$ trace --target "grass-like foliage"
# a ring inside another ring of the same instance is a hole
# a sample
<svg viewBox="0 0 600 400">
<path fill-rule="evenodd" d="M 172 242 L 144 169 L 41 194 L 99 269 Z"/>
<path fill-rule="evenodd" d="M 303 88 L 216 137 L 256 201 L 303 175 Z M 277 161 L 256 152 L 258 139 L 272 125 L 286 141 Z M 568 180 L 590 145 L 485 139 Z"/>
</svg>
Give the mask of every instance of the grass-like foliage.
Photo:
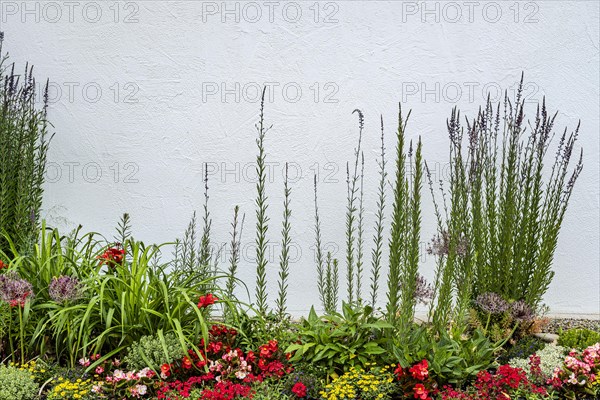
<svg viewBox="0 0 600 400">
<path fill-rule="evenodd" d="M 354 163 L 352 175 L 349 163 L 346 164 L 347 201 L 346 212 L 346 269 L 347 291 L 347 301 L 352 304 L 355 300 L 358 301 L 360 296 L 360 284 L 361 278 L 359 274 L 360 270 L 355 271 L 355 267 L 361 269 L 362 261 L 359 256 L 362 256 L 361 244 L 356 242 L 356 233 L 357 229 L 362 229 L 362 226 L 357 227 L 357 206 L 359 186 L 359 161 L 364 158 L 361 151 L 362 137 L 364 126 L 364 118 L 363 113 L 357 109 L 352 112 L 357 113 L 359 120 L 359 131 L 357 147 L 354 150 Z M 358 251 L 358 254 L 354 254 Z"/>
<path fill-rule="evenodd" d="M 278 297 L 276 301 L 277 314 L 282 318 L 285 315 L 287 307 L 287 294 L 289 274 L 289 253 L 291 241 L 290 233 L 291 229 L 290 217 L 291 217 L 290 199 L 291 191 L 288 184 L 288 164 L 286 163 L 285 169 L 284 192 L 284 206 L 282 228 L 282 248 L 279 261 L 279 266 Z"/>
<path fill-rule="evenodd" d="M 376 217 L 375 232 L 373 239 L 374 245 L 372 252 L 372 258 L 370 295 L 371 305 L 374 309 L 377 301 L 382 264 L 382 256 L 384 244 L 384 232 L 385 204 L 386 196 L 385 192 L 387 176 L 386 167 L 385 151 L 384 132 L 383 118 L 381 115 L 381 149 L 379 165 L 379 180 Z"/>
<path fill-rule="evenodd" d="M 259 121 L 256 127 L 258 132 L 258 137 L 256 141 L 258 148 L 257 162 L 256 169 L 258 180 L 256 186 L 257 191 L 256 204 L 256 215 L 257 219 L 256 226 L 256 281 L 255 294 L 257 307 L 260 314 L 266 315 L 268 308 L 267 281 L 266 270 L 268 262 L 268 240 L 267 235 L 269 218 L 267 214 L 268 203 L 265 188 L 267 178 L 265 164 L 266 158 L 266 154 L 264 146 L 265 133 L 270 129 L 264 126 L 264 108 L 265 90 L 262 91 L 261 104 Z"/>
<path fill-rule="evenodd" d="M 534 120 L 527 124 L 520 85 L 514 105 L 506 94 L 503 107 L 493 106 L 489 100 L 473 120 L 465 119 L 465 126 L 462 125 L 460 112 L 455 108 L 447 124 L 450 138 L 450 159 L 449 204 L 442 184 L 443 207 L 436 206 L 439 228 L 438 236 L 434 238 L 430 251 L 438 256 L 438 321 L 440 328 L 452 319 L 459 322 L 463 320 L 473 299 L 483 293 L 496 293 L 509 301 L 523 300 L 531 307 L 538 308 L 554 274 L 551 267 L 560 229 L 574 185 L 582 169 L 582 152 L 573 170 L 570 165 L 578 133 L 579 126 L 569 135 L 566 130 L 561 134 L 553 160 L 549 164 L 547 155 L 554 133 L 555 114 L 549 115 L 544 101 L 538 106 Z M 454 311 L 450 311 L 452 293 L 457 293 Z"/>
<path fill-rule="evenodd" d="M 6 236 L 10 237 L 14 246 L 25 252 L 35 241 L 35 236 L 38 232 L 42 202 L 46 158 L 50 139 L 48 133 L 50 124 L 47 120 L 48 90 L 47 83 L 44 90 L 42 107 L 38 107 L 36 101 L 39 96 L 36 90 L 37 83 L 33 75 L 33 66 L 26 65 L 23 74 L 15 73 L 15 64 L 7 65 L 8 57 L 2 53 L 3 32 L 0 32 L 0 234 L 0 250 L 9 251 Z"/>
<path fill-rule="evenodd" d="M 393 209 L 391 224 L 389 271 L 387 282 L 387 300 L 386 311 L 388 322 L 405 330 L 413 321 L 417 299 L 416 295 L 419 259 L 419 248 L 421 219 L 420 206 L 420 194 L 422 183 L 422 147 L 420 139 L 417 145 L 414 160 L 412 158 L 412 141 L 407 152 L 405 134 L 406 124 L 410 116 L 410 111 L 405 120 L 400 107 L 397 133 L 396 162 Z M 406 171 L 407 162 L 410 166 L 410 171 Z"/>
</svg>

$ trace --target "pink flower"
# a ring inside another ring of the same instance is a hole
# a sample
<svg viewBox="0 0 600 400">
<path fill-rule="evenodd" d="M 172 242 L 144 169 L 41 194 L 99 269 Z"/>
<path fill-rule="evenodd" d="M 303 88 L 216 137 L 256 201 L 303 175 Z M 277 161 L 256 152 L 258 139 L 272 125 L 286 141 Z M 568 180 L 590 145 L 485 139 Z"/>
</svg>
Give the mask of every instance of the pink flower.
<svg viewBox="0 0 600 400">
<path fill-rule="evenodd" d="M 96 374 L 100 375 L 101 374 L 104 372 L 104 368 L 102 366 L 98 366 L 95 370 Z"/>
<path fill-rule="evenodd" d="M 84 357 L 79 360 L 79 364 L 85 367 L 89 366 L 90 365 L 90 361 L 89 358 L 85 357 Z"/>
</svg>

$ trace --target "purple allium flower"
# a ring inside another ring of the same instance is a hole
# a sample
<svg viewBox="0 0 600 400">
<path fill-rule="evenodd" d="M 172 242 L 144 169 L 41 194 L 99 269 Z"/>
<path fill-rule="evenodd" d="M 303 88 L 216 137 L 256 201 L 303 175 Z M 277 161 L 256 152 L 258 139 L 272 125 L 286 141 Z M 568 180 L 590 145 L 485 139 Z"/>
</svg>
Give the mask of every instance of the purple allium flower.
<svg viewBox="0 0 600 400">
<path fill-rule="evenodd" d="M 527 322 L 531 321 L 535 318 L 535 314 L 533 309 L 526 303 L 522 300 L 512 303 L 511 308 L 511 314 L 513 318 L 519 322 Z"/>
<path fill-rule="evenodd" d="M 432 287 L 421 274 L 418 274 L 416 280 L 416 284 L 414 296 L 417 301 L 423 304 L 428 304 L 433 297 L 433 289 Z M 401 281 L 399 286 L 401 291 L 403 285 Z"/>
<path fill-rule="evenodd" d="M 482 294 L 477 297 L 475 303 L 482 311 L 492 314 L 500 314 L 506 312 L 509 308 L 509 304 L 499 295 L 495 293 L 491 292 L 486 293 Z"/>
<path fill-rule="evenodd" d="M 417 279 L 416 285 L 415 296 L 418 302 L 425 304 L 429 303 L 433 297 L 434 292 L 432 287 L 426 280 L 422 275 L 418 274 Z"/>
<path fill-rule="evenodd" d="M 442 235 L 438 234 L 433 237 L 427 249 L 428 254 L 439 256 L 445 256 L 449 254 L 450 250 L 450 234 L 445 230 L 440 234 Z M 468 248 L 468 240 L 464 235 L 460 235 L 457 242 L 455 251 L 458 256 L 463 256 L 467 254 Z"/>
<path fill-rule="evenodd" d="M 81 295 L 82 287 L 78 279 L 74 277 L 68 276 L 61 276 L 57 278 L 53 277 L 51 282 L 49 286 L 49 295 L 51 299 L 57 302 L 61 303 L 67 301 L 74 300 L 78 299 Z"/>
<path fill-rule="evenodd" d="M 18 306 L 23 307 L 27 300 L 33 298 L 33 287 L 27 280 L 21 279 L 16 272 L 10 272 L 0 276 L 0 299 L 8 303 L 12 307 Z"/>
</svg>

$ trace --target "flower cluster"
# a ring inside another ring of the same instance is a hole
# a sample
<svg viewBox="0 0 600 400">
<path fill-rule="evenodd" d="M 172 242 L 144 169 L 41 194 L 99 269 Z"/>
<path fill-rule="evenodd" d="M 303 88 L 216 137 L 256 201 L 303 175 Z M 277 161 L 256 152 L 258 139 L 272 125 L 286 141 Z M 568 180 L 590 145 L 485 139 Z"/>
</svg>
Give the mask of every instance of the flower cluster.
<svg viewBox="0 0 600 400">
<path fill-rule="evenodd" d="M 554 388 L 563 391 L 566 398 L 579 398 L 579 395 L 595 396 L 600 393 L 600 342 L 588 347 L 581 352 L 573 350 L 566 357 L 562 366 L 555 369 L 549 382 Z"/>
<path fill-rule="evenodd" d="M 197 387 L 215 383 L 214 389 L 202 389 L 200 399 L 232 399 L 240 397 L 251 396 L 253 382 L 262 382 L 265 378 L 280 379 L 291 372 L 291 368 L 287 364 L 287 359 L 279 347 L 277 341 L 273 340 L 266 344 L 259 347 L 256 352 L 252 351 L 245 352 L 235 346 L 237 330 L 221 325 L 213 325 L 209 331 L 209 343 L 201 342 L 198 351 L 191 350 L 179 361 L 161 366 L 160 377 L 166 381 L 160 382 L 157 395 L 159 399 L 166 399 L 182 397 L 186 398 Z"/>
<path fill-rule="evenodd" d="M 118 242 L 114 247 L 110 247 L 101 255 L 96 258 L 100 261 L 100 265 L 104 264 L 112 268 L 116 267 L 118 265 L 122 265 L 125 255 L 125 251 Z"/>
<path fill-rule="evenodd" d="M 112 373 L 106 375 L 103 381 L 93 387 L 92 391 L 98 395 L 105 395 L 111 398 L 140 398 L 150 393 L 150 389 L 153 385 L 156 374 L 149 368 L 145 368 L 139 371 L 124 371 L 116 368 Z M 97 375 L 104 373 L 104 367 L 97 367 L 95 371 Z"/>
<path fill-rule="evenodd" d="M 232 400 L 238 398 L 252 398 L 252 388 L 249 386 L 241 384 L 228 381 L 221 381 L 216 383 L 214 389 L 204 389 L 199 400 Z"/>
<path fill-rule="evenodd" d="M 511 367 L 510 365 L 501 365 L 494 374 L 487 371 L 482 371 L 477 375 L 477 379 L 473 386 L 465 390 L 455 389 L 449 386 L 445 386 L 443 391 L 439 394 L 442 400 L 492 400 L 508 399 L 523 393 L 527 393 L 531 395 L 537 395 L 541 398 L 545 398 L 548 394 L 545 388 L 537 386 L 529 380 L 526 373 L 523 369 Z"/>
<path fill-rule="evenodd" d="M 82 285 L 76 277 L 64 276 L 54 277 L 50 283 L 49 288 L 49 295 L 51 299 L 59 303 L 61 303 L 78 299 L 82 293 Z"/>
<path fill-rule="evenodd" d="M 389 399 L 396 389 L 394 382 L 394 375 L 391 371 L 393 366 L 378 367 L 372 364 L 366 364 L 365 366 L 368 370 L 358 367 L 353 367 L 347 372 L 334 380 L 323 389 L 320 393 L 324 400 L 349 400 L 360 399 L 364 400 Z"/>
<path fill-rule="evenodd" d="M 434 382 L 432 380 L 429 374 L 429 365 L 425 359 L 409 367 L 403 368 L 399 363 L 394 371 L 399 383 L 405 393 L 411 393 L 414 399 L 425 400 L 432 400 L 431 395 L 437 393 Z"/>
<path fill-rule="evenodd" d="M 491 314 L 501 314 L 507 311 L 510 307 L 508 303 L 501 296 L 496 293 L 488 292 L 477 296 L 475 303 L 483 312 Z"/>
<path fill-rule="evenodd" d="M 65 379 L 62 377 L 57 378 L 57 384 L 50 390 L 47 396 L 47 400 L 77 400 L 90 399 L 94 397 L 94 394 L 92 390 L 95 384 L 91 379 L 86 379 L 84 380 L 80 378 L 76 379 Z"/>
<path fill-rule="evenodd" d="M 295 371 L 288 375 L 284 386 L 285 388 L 284 392 L 289 396 L 295 399 L 306 399 L 304 400 L 320 399 L 319 393 L 320 391 L 320 380 L 314 375 L 301 371 Z"/>
<path fill-rule="evenodd" d="M 10 307 L 24 307 L 25 303 L 33 297 L 33 287 L 27 280 L 21 279 L 16 272 L 10 272 L 0 276 L 0 299 L 8 303 Z"/>
<path fill-rule="evenodd" d="M 291 391 L 293 394 L 300 398 L 303 398 L 307 396 L 307 388 L 305 384 L 301 382 L 297 382 L 292 386 Z"/>
</svg>

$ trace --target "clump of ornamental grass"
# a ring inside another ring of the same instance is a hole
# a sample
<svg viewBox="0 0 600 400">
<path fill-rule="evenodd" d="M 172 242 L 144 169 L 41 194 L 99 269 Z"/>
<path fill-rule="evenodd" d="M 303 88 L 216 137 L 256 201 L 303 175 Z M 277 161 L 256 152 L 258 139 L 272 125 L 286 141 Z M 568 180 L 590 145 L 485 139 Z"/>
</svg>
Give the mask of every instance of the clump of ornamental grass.
<svg viewBox="0 0 600 400">
<path fill-rule="evenodd" d="M 570 135 L 566 128 L 560 136 L 553 160 L 548 155 L 554 133 L 555 115 L 548 114 L 545 99 L 537 108 L 534 121 L 526 124 L 521 80 L 515 103 L 511 102 L 506 93 L 502 111 L 499 103 L 495 109 L 490 99 L 473 120 L 461 119 L 460 111 L 455 107 L 447 124 L 450 140 L 450 172 L 448 197 L 441 180 L 442 208 L 436 199 L 431 174 L 427 170 L 438 222 L 438 232 L 430 247 L 430 252 L 437 256 L 436 285 L 438 296 L 434 321 L 439 329 L 445 329 L 452 319 L 457 326 L 464 325 L 471 302 L 483 293 L 494 292 L 509 301 L 521 301 L 535 312 L 540 308 L 542 298 L 553 278 L 552 263 L 559 233 L 575 183 L 582 169 L 582 152 L 572 169 L 571 164 L 580 125 Z M 531 311 L 522 308 L 518 318 Z"/>
</svg>

